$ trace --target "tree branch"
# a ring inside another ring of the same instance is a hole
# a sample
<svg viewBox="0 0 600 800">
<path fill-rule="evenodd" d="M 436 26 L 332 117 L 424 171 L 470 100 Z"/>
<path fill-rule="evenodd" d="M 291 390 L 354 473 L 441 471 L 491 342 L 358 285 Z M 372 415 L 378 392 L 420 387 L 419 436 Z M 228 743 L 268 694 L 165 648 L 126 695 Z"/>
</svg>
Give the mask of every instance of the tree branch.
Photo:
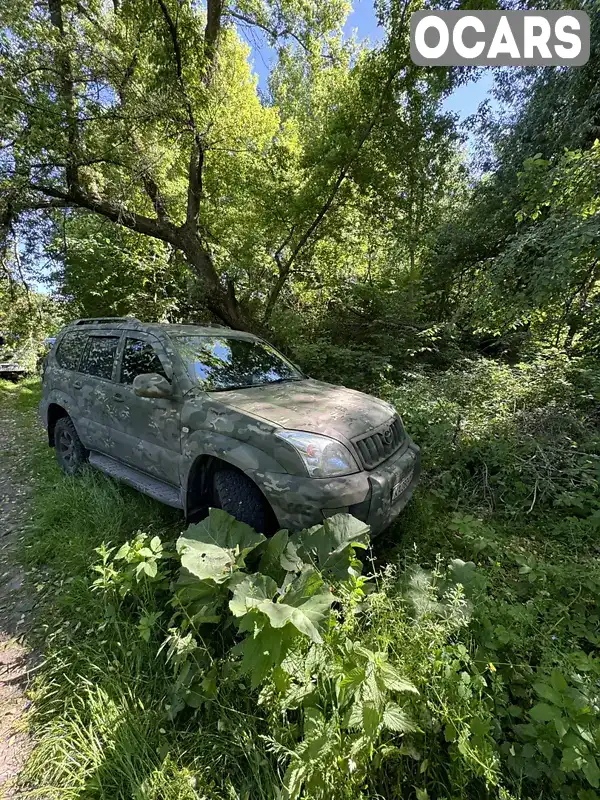
<svg viewBox="0 0 600 800">
<path fill-rule="evenodd" d="M 158 239 L 178 247 L 177 236 L 177 230 L 173 224 L 165 220 L 153 219 L 129 210 L 120 204 L 88 194 L 78 187 L 67 191 L 51 186 L 31 183 L 29 188 L 36 192 L 63 201 L 66 206 L 86 208 L 136 232 Z M 37 207 L 37 202 L 33 207 Z"/>
<path fill-rule="evenodd" d="M 164 0 L 158 0 L 158 2 L 169 31 L 174 51 L 177 76 L 179 81 L 183 83 L 183 73 L 181 49 L 179 42 L 177 31 L 177 28 L 171 16 L 167 6 Z"/>
<path fill-rule="evenodd" d="M 65 200 L 55 199 L 47 200 L 41 201 L 31 204 L 27 204 L 26 210 L 32 211 L 37 210 L 43 210 L 59 208 L 67 208 L 71 207 L 71 204 Z"/>
<path fill-rule="evenodd" d="M 48 5 L 51 22 L 58 32 L 62 43 L 55 56 L 57 69 L 61 77 L 60 93 L 65 106 L 68 147 L 67 164 L 65 169 L 67 185 L 70 189 L 79 185 L 79 179 L 77 163 L 77 155 L 79 147 L 79 135 L 74 96 L 74 87 L 71 60 L 65 46 L 65 31 L 62 10 L 62 0 L 48 0 Z"/>
<path fill-rule="evenodd" d="M 305 52 L 310 53 L 309 49 L 306 45 L 293 31 L 288 28 L 279 31 L 268 26 L 255 19 L 250 18 L 243 14 L 234 11 L 230 9 L 226 9 L 224 13 L 229 16 L 252 27 L 257 27 L 269 35 L 275 40 L 281 38 L 290 38 L 297 42 L 304 50 Z"/>
<path fill-rule="evenodd" d="M 166 222 L 169 218 L 164 199 L 158 188 L 158 186 L 155 181 L 147 171 L 142 174 L 142 179 L 145 190 L 151 201 L 155 210 L 157 217 L 160 222 Z"/>
<path fill-rule="evenodd" d="M 189 167 L 188 172 L 188 188 L 186 220 L 187 224 L 197 226 L 199 219 L 200 204 L 202 199 L 203 189 L 202 178 L 205 154 L 203 146 L 198 146 L 196 142 L 191 150 Z"/>
<path fill-rule="evenodd" d="M 207 0 L 207 18 L 205 30 L 204 45 L 204 54 L 206 65 L 203 81 L 208 89 L 210 85 L 215 71 L 218 43 L 221 26 L 221 18 L 223 10 L 223 5 L 222 0 Z"/>
<path fill-rule="evenodd" d="M 189 123 L 194 135 L 194 142 L 191 149 L 188 171 L 188 184 L 186 218 L 186 224 L 197 227 L 202 196 L 202 175 L 205 157 L 205 150 L 201 135 L 197 127 L 193 110 L 184 79 L 182 53 L 176 24 L 171 16 L 165 0 L 158 0 L 165 21 L 170 35 L 174 53 L 177 78 L 185 101 Z M 216 55 L 216 47 L 220 25 L 220 0 L 208 0 L 207 13 L 207 22 L 205 32 L 205 55 L 210 52 L 210 63 L 213 63 Z M 208 87 L 212 78 L 212 70 L 207 62 L 203 79 L 204 83 Z"/>
<path fill-rule="evenodd" d="M 168 221 L 169 217 L 164 198 L 155 179 L 151 173 L 150 167 L 144 162 L 145 156 L 136 129 L 131 127 L 128 134 L 137 156 L 140 160 L 141 170 L 141 178 L 144 189 L 151 201 L 159 221 L 164 222 Z M 139 58 L 137 48 L 127 68 L 118 90 L 118 95 L 121 109 L 125 109 L 127 102 L 127 90 L 133 78 Z"/>
</svg>

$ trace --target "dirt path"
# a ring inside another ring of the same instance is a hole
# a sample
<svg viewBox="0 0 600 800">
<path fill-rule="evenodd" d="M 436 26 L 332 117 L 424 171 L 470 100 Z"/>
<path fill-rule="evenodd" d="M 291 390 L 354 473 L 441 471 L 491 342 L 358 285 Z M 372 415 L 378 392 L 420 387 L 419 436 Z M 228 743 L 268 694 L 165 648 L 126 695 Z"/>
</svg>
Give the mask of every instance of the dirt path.
<svg viewBox="0 0 600 800">
<path fill-rule="evenodd" d="M 24 575 L 16 560 L 17 544 L 29 515 L 29 488 L 27 478 L 27 464 L 23 448 L 23 436 L 14 421 L 14 412 L 0 406 L 0 798 L 17 798 L 20 793 L 14 787 L 15 780 L 31 747 L 30 739 L 20 728 L 19 723 L 28 703 L 24 695 L 34 658 L 20 642 L 28 624 L 29 613 L 33 605 L 24 588 Z"/>
</svg>

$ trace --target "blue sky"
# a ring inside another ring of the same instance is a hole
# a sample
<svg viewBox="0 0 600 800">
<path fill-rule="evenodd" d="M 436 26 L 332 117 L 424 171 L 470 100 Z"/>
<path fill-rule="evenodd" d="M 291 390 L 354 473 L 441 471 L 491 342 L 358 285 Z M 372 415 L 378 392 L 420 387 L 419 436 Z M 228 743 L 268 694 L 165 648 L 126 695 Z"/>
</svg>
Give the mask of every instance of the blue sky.
<svg viewBox="0 0 600 800">
<path fill-rule="evenodd" d="M 478 81 L 472 81 L 465 85 L 457 88 L 444 103 L 445 108 L 457 114 L 461 120 L 476 112 L 479 105 L 487 97 L 493 83 L 492 70 L 483 72 Z M 374 45 L 383 38 L 383 30 L 378 26 L 374 11 L 373 0 L 354 0 L 353 9 L 348 18 L 344 28 L 345 34 L 350 36 L 354 30 L 359 41 L 367 39 Z M 264 37 L 253 30 L 251 34 L 244 37 L 252 47 L 252 58 L 255 70 L 259 77 L 259 86 L 265 90 L 270 63 L 275 59 L 275 54 L 268 45 Z"/>
</svg>

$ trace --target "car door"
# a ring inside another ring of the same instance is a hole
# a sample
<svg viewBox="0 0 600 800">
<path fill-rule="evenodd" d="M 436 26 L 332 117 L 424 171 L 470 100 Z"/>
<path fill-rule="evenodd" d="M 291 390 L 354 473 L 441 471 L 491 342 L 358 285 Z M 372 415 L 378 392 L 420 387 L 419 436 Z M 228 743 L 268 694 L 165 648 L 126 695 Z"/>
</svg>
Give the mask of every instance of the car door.
<svg viewBox="0 0 600 800">
<path fill-rule="evenodd" d="M 120 331 L 88 331 L 88 338 L 76 373 L 72 374 L 70 388 L 77 410 L 75 424 L 82 442 L 88 449 L 103 453 L 112 454 L 113 447 L 109 405 L 114 392 L 113 378 L 121 335 Z"/>
<path fill-rule="evenodd" d="M 181 452 L 180 435 L 180 419 L 181 403 L 170 361 L 159 340 L 152 335 L 135 331 L 126 331 L 120 348 L 117 376 L 112 397 L 109 401 L 109 407 L 114 443 L 113 455 L 123 462 L 143 472 L 176 486 L 180 483 L 179 469 Z M 167 398 L 149 398 L 137 396 L 133 390 L 133 381 L 136 375 L 158 373 L 174 384 L 174 396 Z"/>
</svg>

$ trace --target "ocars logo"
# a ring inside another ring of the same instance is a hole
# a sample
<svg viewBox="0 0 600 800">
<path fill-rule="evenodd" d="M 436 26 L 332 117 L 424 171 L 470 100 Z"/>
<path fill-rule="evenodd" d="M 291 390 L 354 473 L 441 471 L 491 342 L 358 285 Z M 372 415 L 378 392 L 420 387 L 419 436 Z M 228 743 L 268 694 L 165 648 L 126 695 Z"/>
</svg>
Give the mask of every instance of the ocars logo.
<svg viewBox="0 0 600 800">
<path fill-rule="evenodd" d="M 411 57 L 414 63 L 421 65 L 456 66 L 464 65 L 485 66 L 516 66 L 553 65 L 580 66 L 588 61 L 590 53 L 590 24 L 588 14 L 582 11 L 509 11 L 438 11 L 432 12 L 421 10 L 412 14 L 410 22 L 411 44 Z"/>
</svg>

